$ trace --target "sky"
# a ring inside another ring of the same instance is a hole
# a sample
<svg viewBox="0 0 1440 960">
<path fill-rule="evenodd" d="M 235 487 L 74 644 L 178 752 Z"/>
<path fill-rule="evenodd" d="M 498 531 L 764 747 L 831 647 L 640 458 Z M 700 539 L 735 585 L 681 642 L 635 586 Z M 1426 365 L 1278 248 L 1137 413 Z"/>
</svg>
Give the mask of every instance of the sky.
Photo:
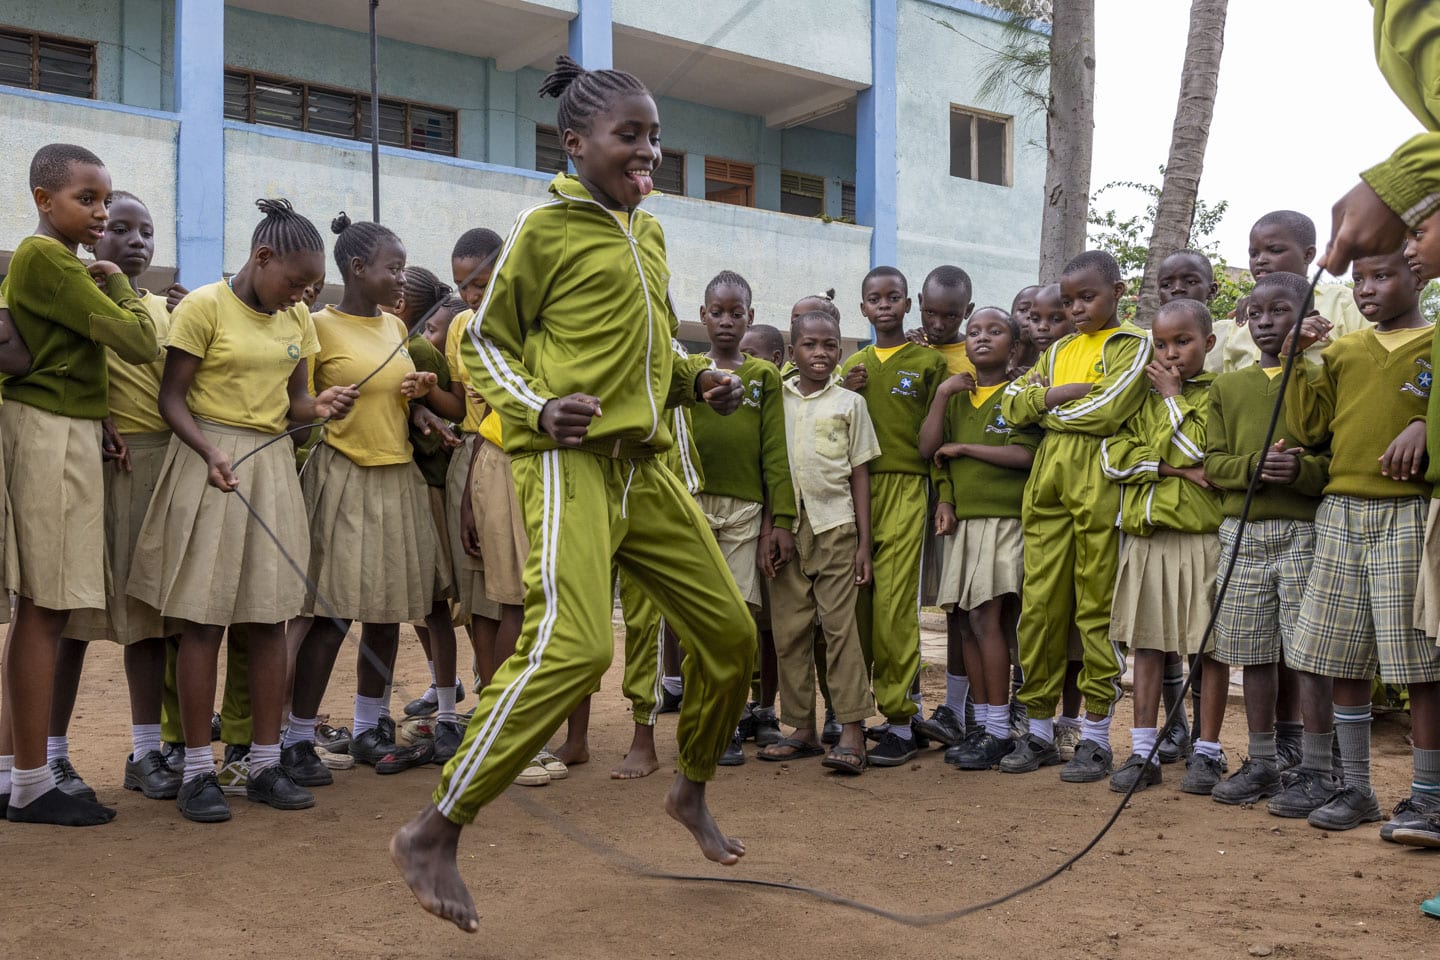
<svg viewBox="0 0 1440 960">
<path fill-rule="evenodd" d="M 1229 200 L 1229 209 L 1214 236 L 1220 253 L 1231 265 L 1246 266 L 1248 228 L 1262 213 L 1281 208 L 1297 209 L 1315 219 L 1321 251 L 1330 233 L 1330 206 L 1358 180 L 1358 174 L 1422 128 L 1390 91 L 1374 62 L 1371 6 L 1366 0 L 1230 0 L 1217 97 L 1199 196 L 1209 204 Z M 1130 180 L 1158 183 L 1168 152 L 1188 29 L 1188 0 L 1096 0 L 1096 96 L 1092 191 L 1111 181 Z M 1128 215 L 1144 209 L 1138 195 L 1117 189 L 1107 192 L 1098 206 Z"/>
</svg>

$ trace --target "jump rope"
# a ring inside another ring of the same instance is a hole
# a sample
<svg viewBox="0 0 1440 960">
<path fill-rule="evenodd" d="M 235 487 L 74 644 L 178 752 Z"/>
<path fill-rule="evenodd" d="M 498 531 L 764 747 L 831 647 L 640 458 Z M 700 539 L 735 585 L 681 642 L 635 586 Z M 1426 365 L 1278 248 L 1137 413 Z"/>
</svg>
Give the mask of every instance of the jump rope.
<svg viewBox="0 0 1440 960">
<path fill-rule="evenodd" d="M 945 911 L 921 914 L 901 913 L 817 887 L 768 879 L 676 873 L 657 869 L 583 831 L 547 807 L 511 792 L 510 797 L 523 811 L 597 855 L 619 871 L 639 878 L 690 884 L 720 884 L 793 893 L 891 921 L 916 930 L 941 925 L 996 907 L 1047 885 L 1086 857 L 1118 822 L 1144 777 L 1136 777 L 1100 828 L 1083 847 L 1043 875 L 992 899 Z M 1197 668 L 1210 647 L 1216 621 L 1228 592 L 1261 475 L 1273 444 L 1287 388 L 1298 356 L 1299 326 L 1308 312 L 1324 269 L 1318 269 L 1309 284 L 1300 318 L 1290 334 L 1275 404 L 1272 409 L 1260 457 L 1246 489 L 1223 579 L 1219 584 L 1196 657 Z M 232 491 L 246 508 L 333 623 L 348 637 L 348 624 L 338 616 L 303 567 L 286 550 L 277 534 L 237 487 Z M 441 305 L 433 305 L 378 367 L 355 385 L 357 389 L 375 377 L 400 352 L 408 338 L 424 328 L 426 321 Z M 1184 713 L 1182 708 L 1170 712 L 1143 761 L 1147 768 Z M 297 432 L 324 426 L 334 415 L 282 432 L 235 461 L 232 471 L 265 448 Z M 393 672 L 361 641 L 358 647 L 378 672 L 393 684 Z M 1180 692 L 1179 702 L 1183 704 L 1193 688 L 1198 670 L 1192 667 Z M 494 252 L 463 281 L 469 283 L 495 260 Z"/>
</svg>

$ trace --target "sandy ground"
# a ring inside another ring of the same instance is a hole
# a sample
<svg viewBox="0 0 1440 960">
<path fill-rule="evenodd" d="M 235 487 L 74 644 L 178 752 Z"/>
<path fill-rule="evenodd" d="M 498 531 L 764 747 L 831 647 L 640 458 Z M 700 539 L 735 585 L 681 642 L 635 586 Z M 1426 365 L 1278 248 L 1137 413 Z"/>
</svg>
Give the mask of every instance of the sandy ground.
<svg viewBox="0 0 1440 960">
<path fill-rule="evenodd" d="M 1229 808 L 1177 792 L 1181 770 L 1166 767 L 1166 783 L 1141 795 L 1089 858 L 1048 886 L 997 908 L 943 925 L 913 927 L 788 892 L 638 878 L 636 864 L 656 871 L 777 880 L 819 887 L 907 915 L 933 914 L 990 898 L 1039 876 L 1087 842 L 1117 799 L 1104 785 L 1064 786 L 1051 769 L 1027 776 L 955 772 L 933 750 L 908 767 L 839 780 L 812 761 L 722 769 L 709 794 L 722 825 L 745 839 L 750 852 L 734 870 L 710 866 L 660 807 L 674 767 L 673 715 L 661 718 L 661 773 L 637 782 L 612 782 L 607 773 L 629 743 L 630 723 L 614 666 L 594 709 L 591 762 L 545 788 L 513 788 L 464 834 L 460 863 L 481 910 L 481 932 L 469 937 L 420 912 L 384 852 L 390 833 L 425 802 L 437 778 L 434 768 L 383 778 L 364 767 L 338 775 L 311 812 L 281 813 L 236 799 L 231 823 L 207 827 L 183 822 L 170 802 L 149 801 L 118 788 L 129 743 L 124 680 L 117 649 L 98 644 L 84 680 L 71 733 L 74 763 L 120 815 L 112 825 L 83 831 L 0 824 L 0 958 L 365 957 L 737 958 L 1126 957 L 1184 953 L 1191 957 L 1402 958 L 1440 956 L 1440 925 L 1418 913 L 1417 902 L 1440 887 L 1440 857 L 1381 843 L 1373 826 L 1334 836 L 1252 809 Z M 1409 758 L 1402 727 L 1388 720 L 1375 728 L 1376 783 L 1387 807 L 1408 788 Z M 396 710 L 428 681 L 418 644 L 402 646 Z M 325 709 L 348 724 L 354 647 L 339 666 Z M 1227 725 L 1226 749 L 1235 763 L 1244 745 L 1237 711 Z M 944 677 L 927 668 L 928 695 Z"/>
</svg>

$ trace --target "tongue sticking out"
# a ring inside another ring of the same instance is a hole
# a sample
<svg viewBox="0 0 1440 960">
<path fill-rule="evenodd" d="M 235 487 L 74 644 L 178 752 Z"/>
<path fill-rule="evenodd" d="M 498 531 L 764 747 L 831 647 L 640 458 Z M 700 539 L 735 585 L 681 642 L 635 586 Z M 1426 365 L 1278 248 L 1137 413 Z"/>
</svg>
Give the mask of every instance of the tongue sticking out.
<svg viewBox="0 0 1440 960">
<path fill-rule="evenodd" d="M 642 197 L 649 195 L 654 190 L 653 178 L 648 174 L 633 171 L 626 174 L 629 179 L 635 184 Z"/>
</svg>

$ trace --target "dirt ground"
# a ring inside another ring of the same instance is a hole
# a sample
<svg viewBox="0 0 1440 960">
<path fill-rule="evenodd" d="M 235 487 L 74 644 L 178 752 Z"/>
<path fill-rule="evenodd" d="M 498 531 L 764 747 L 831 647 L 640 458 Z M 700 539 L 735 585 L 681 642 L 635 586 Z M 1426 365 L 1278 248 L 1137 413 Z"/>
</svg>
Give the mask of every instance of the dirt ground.
<svg viewBox="0 0 1440 960">
<path fill-rule="evenodd" d="M 1092 855 L 1048 886 L 994 909 L 943 925 L 912 927 L 796 894 L 749 887 L 641 879 L 632 872 L 637 862 L 657 871 L 778 880 L 818 887 L 909 915 L 933 914 L 990 898 L 1039 876 L 1087 841 L 1109 813 L 1116 797 L 1102 784 L 1064 786 L 1051 769 L 1027 776 L 957 772 L 933 750 L 908 767 L 839 780 L 812 761 L 722 769 L 709 794 L 720 823 L 748 843 L 742 865 L 729 871 L 702 861 L 687 834 L 660 810 L 672 770 L 674 715 L 661 719 L 661 773 L 637 782 L 612 782 L 607 774 L 628 743 L 631 721 L 619 691 L 619 658 L 593 710 L 592 761 L 544 788 L 514 787 L 465 833 L 461 866 L 481 911 L 481 932 L 468 937 L 420 911 L 387 858 L 390 833 L 425 802 L 437 779 L 434 768 L 381 778 L 366 767 L 338 774 L 312 811 L 284 814 L 234 798 L 232 822 L 208 827 L 184 822 L 170 802 L 149 801 L 119 788 L 129 743 L 124 680 L 117 648 L 95 645 L 70 733 L 76 767 L 120 813 L 114 824 L 86 831 L 0 825 L 0 958 L 26 958 L 437 957 L 727 958 L 759 956 L 834 958 L 1019 957 L 1136 957 L 1183 951 L 1191 957 L 1406 958 L 1440 956 L 1440 925 L 1418 913 L 1417 902 L 1440 887 L 1440 857 L 1382 843 L 1374 826 L 1332 836 L 1255 809 L 1234 809 L 1178 793 L 1179 768 L 1165 768 L 1166 784 L 1140 795 Z M 1386 720 L 1375 727 L 1376 782 L 1384 805 L 1408 789 L 1409 755 L 1401 725 Z M 395 710 L 428 682 L 418 643 L 402 646 Z M 340 722 L 349 723 L 353 646 L 337 670 L 325 708 Z M 1226 748 L 1234 764 L 1245 746 L 1237 709 L 1227 724 Z M 927 696 L 938 692 L 942 673 L 927 669 Z"/>
</svg>

